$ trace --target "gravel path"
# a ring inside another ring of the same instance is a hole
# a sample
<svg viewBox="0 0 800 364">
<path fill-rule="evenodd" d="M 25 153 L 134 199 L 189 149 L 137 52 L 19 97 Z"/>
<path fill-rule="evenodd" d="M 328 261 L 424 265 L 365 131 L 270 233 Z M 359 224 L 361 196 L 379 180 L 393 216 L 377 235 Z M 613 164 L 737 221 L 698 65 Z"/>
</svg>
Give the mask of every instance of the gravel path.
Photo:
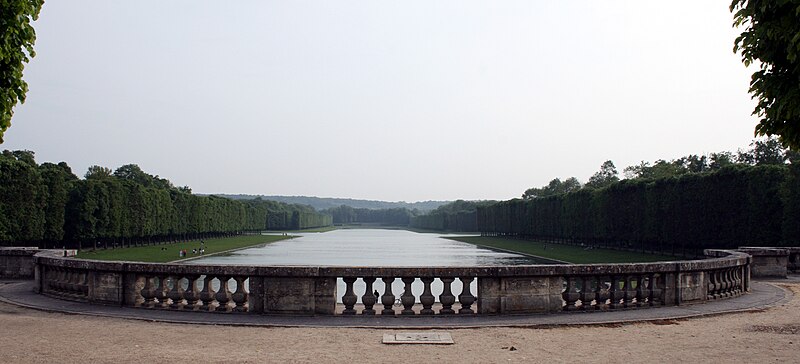
<svg viewBox="0 0 800 364">
<path fill-rule="evenodd" d="M 455 345 L 385 345 L 380 342 L 383 334 L 410 330 L 319 328 L 269 328 L 171 324 L 42 312 L 0 303 L 0 357 L 3 363 L 91 363 L 176 362 L 232 362 L 241 363 L 282 362 L 380 362 L 384 363 L 517 362 L 661 362 L 665 361 L 716 362 L 798 362 L 800 345 L 800 283 L 782 284 L 794 292 L 793 298 L 784 304 L 762 311 L 683 320 L 667 320 L 654 323 L 541 329 L 497 328 L 440 330 L 451 333 Z"/>
</svg>

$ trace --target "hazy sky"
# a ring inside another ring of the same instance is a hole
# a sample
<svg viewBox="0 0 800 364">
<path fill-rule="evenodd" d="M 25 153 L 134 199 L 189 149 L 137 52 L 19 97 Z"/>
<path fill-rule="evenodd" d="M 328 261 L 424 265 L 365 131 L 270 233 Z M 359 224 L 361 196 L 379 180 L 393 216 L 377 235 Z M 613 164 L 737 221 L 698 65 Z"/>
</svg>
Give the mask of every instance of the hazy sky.
<svg viewBox="0 0 800 364">
<path fill-rule="evenodd" d="M 756 120 L 751 114 L 754 104 L 747 92 L 750 73 L 731 50 L 738 30 L 731 28 L 730 1 L 387 1 L 70 1 L 47 1 L 37 22 L 36 56 L 24 71 L 30 88 L 26 104 L 18 106 L 1 148 L 35 150 L 38 162 L 66 161 L 80 177 L 91 164 L 115 168 L 130 162 L 198 193 L 308 195 L 388 200 L 503 199 L 518 197 L 525 189 L 546 184 L 551 178 L 575 176 L 584 183 L 609 158 L 621 169 L 639 162 L 748 147 Z"/>
</svg>

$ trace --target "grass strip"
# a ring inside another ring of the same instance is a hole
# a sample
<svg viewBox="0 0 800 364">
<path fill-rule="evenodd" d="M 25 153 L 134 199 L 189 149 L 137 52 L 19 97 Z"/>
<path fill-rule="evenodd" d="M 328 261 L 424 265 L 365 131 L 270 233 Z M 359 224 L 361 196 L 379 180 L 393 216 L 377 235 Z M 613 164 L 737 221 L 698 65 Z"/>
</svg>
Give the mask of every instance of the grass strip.
<svg viewBox="0 0 800 364">
<path fill-rule="evenodd" d="M 291 238 L 291 235 L 245 235 L 226 238 L 203 239 L 205 244 L 201 245 L 200 240 L 167 244 L 89 251 L 83 250 L 78 253 L 78 258 L 112 261 L 130 261 L 163 263 L 200 256 L 192 253 L 192 249 L 205 248 L 205 255 L 236 249 L 270 243 Z M 187 257 L 180 257 L 179 253 L 183 249 L 187 249 Z"/>
<path fill-rule="evenodd" d="M 315 233 L 313 232 L 322 233 L 331 231 L 339 229 L 335 226 L 325 226 L 327 227 L 322 227 L 306 229 L 298 230 L 275 230 L 265 231 L 265 233 L 275 234 L 288 233 Z"/>
<path fill-rule="evenodd" d="M 447 237 L 446 238 L 488 248 L 498 248 L 536 256 L 564 261 L 576 264 L 607 263 L 633 263 L 682 260 L 672 256 L 596 248 L 588 249 L 579 246 L 548 243 L 536 241 L 491 237 L 468 237 Z"/>
</svg>

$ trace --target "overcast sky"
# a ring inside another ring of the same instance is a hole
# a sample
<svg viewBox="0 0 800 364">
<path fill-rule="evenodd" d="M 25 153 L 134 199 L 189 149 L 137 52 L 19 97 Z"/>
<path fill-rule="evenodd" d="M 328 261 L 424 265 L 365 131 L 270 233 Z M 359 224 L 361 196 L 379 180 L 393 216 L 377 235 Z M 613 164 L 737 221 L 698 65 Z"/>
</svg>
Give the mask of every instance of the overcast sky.
<svg viewBox="0 0 800 364">
<path fill-rule="evenodd" d="M 17 106 L 2 148 L 35 150 L 38 163 L 66 161 L 80 177 L 91 164 L 115 168 L 130 163 L 198 193 L 235 193 L 359 198 L 398 201 L 513 198 L 556 177 L 575 176 L 584 183 L 609 158 L 621 169 L 639 162 L 744 148 L 751 142 L 756 119 L 751 114 L 754 104 L 747 92 L 750 73 L 731 50 L 738 30 L 731 28 L 730 1 L 400 1 L 46 1 L 36 26 L 36 55 L 23 75 L 31 87 L 26 104 Z"/>
</svg>

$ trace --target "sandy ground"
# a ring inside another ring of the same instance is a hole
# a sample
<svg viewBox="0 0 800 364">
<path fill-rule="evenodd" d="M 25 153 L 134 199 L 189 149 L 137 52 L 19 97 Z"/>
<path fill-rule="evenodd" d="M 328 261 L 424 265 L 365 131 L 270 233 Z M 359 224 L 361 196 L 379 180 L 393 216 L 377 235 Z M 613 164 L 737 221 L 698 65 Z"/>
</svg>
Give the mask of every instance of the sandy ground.
<svg viewBox="0 0 800 364">
<path fill-rule="evenodd" d="M 385 345 L 381 343 L 383 333 L 410 332 L 410 330 L 273 328 L 258 328 L 169 324 L 40 312 L 0 303 L 0 361 L 7 363 L 96 363 L 161 362 L 301 362 L 423 363 L 480 362 L 502 363 L 511 362 L 664 362 L 771 362 L 800 363 L 800 283 L 782 286 L 795 292 L 794 298 L 786 304 L 763 311 L 684 320 L 596 327 L 571 327 L 544 329 L 500 328 L 438 330 L 451 333 L 455 345 Z"/>
</svg>

